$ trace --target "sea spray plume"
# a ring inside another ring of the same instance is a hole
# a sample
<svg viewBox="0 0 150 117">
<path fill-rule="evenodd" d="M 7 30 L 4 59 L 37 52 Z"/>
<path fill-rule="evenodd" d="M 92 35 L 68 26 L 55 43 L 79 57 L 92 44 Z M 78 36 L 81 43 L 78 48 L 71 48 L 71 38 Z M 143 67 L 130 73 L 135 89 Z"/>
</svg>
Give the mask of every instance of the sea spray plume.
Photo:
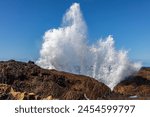
<svg viewBox="0 0 150 117">
<path fill-rule="evenodd" d="M 61 70 L 78 74 L 81 74 L 93 77 L 100 81 L 104 83 L 112 89 L 118 83 L 126 77 L 137 71 L 142 66 L 138 63 L 136 63 L 130 62 L 127 56 L 127 51 L 121 50 L 117 51 L 114 47 L 114 41 L 112 37 L 113 36 L 108 36 L 107 38 L 103 40 L 99 40 L 97 43 L 90 46 L 87 44 L 86 35 L 86 25 L 83 19 L 83 17 L 81 13 L 79 4 L 78 3 L 74 3 L 66 13 L 63 18 L 63 22 L 61 27 L 57 29 L 51 29 L 46 32 L 44 36 L 44 40 L 40 53 L 40 57 L 36 63 L 42 67 L 44 68 Z"/>
<path fill-rule="evenodd" d="M 46 32 L 44 36 L 44 43 L 43 43 L 41 51 L 40 50 L 41 57 L 37 63 L 43 67 L 48 68 L 52 68 L 61 69 L 67 71 L 68 71 L 69 68 L 69 71 L 73 72 L 74 70 L 74 66 L 80 66 L 80 62 L 82 59 L 84 54 L 83 54 L 86 47 L 86 26 L 83 19 L 82 20 L 82 15 L 80 11 L 80 7 L 79 4 L 75 3 L 74 3 L 65 15 L 63 19 L 63 27 L 56 29 L 51 29 Z M 82 51 L 82 55 L 81 53 Z"/>
<path fill-rule="evenodd" d="M 114 41 L 112 37 L 113 36 L 109 36 L 104 40 L 100 40 L 96 43 L 98 44 L 93 45 L 90 50 L 93 55 L 93 62 L 92 75 L 89 75 L 95 78 L 96 78 L 104 83 L 112 89 L 113 89 L 113 87 L 125 78 L 130 75 L 137 71 L 141 66 L 141 64 L 139 63 L 134 63 L 130 62 L 127 56 L 127 51 L 122 50 L 116 51 L 114 47 Z"/>
</svg>

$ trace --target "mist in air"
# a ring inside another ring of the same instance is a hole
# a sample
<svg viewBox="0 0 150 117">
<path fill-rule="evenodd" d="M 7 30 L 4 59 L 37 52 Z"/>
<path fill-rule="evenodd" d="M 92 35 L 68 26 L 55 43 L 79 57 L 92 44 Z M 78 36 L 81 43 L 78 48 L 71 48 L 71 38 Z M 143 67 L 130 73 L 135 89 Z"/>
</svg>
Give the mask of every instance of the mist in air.
<svg viewBox="0 0 150 117">
<path fill-rule="evenodd" d="M 45 32 L 43 39 L 44 40 L 40 51 L 40 58 L 35 63 L 44 68 L 53 69 L 57 69 L 57 70 L 80 74 L 92 77 L 98 80 L 99 81 L 104 83 L 112 89 L 113 89 L 116 84 L 123 80 L 128 76 L 134 73 L 140 69 L 141 65 L 140 63 L 135 63 L 130 61 L 127 55 L 127 51 L 123 50 L 116 50 L 114 46 L 114 41 L 113 37 L 109 35 L 107 38 L 98 40 L 96 43 L 92 44 L 91 45 L 87 44 L 87 27 L 82 15 L 80 8 L 80 6 L 78 3 L 74 3 L 67 11 L 64 16 L 63 19 L 61 26 L 56 29 L 49 29 L 49 30 Z"/>
</svg>

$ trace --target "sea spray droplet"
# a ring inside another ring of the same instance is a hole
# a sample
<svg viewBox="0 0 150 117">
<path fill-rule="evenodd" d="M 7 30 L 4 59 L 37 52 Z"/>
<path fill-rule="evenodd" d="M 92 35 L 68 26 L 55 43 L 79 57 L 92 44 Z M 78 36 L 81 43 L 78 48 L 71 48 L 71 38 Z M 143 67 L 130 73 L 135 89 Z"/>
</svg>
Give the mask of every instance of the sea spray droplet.
<svg viewBox="0 0 150 117">
<path fill-rule="evenodd" d="M 87 44 L 86 35 L 86 25 L 81 12 L 80 10 L 80 6 L 78 3 L 74 3 L 66 13 L 63 18 L 63 22 L 62 26 L 57 29 L 51 29 L 46 32 L 43 38 L 44 38 L 44 43 L 43 41 L 42 47 L 40 51 L 40 57 L 37 61 L 36 64 L 37 64 L 44 68 L 61 70 L 64 71 L 79 74 L 90 76 L 104 83 L 112 89 L 118 83 L 128 76 L 140 69 L 141 65 L 140 63 L 136 63 L 130 62 L 127 56 L 127 51 L 122 50 L 116 51 L 114 45 L 114 41 L 112 37 L 113 36 L 108 36 L 105 40 L 100 40 L 96 43 L 90 46 Z"/>
</svg>

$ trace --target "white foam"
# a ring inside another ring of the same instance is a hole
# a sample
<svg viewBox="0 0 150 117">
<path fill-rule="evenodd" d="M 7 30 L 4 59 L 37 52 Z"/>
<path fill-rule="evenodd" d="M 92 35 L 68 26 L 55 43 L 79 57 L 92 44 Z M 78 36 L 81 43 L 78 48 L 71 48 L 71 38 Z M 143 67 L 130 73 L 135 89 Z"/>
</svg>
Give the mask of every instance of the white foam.
<svg viewBox="0 0 150 117">
<path fill-rule="evenodd" d="M 112 89 L 118 83 L 126 77 L 140 69 L 141 65 L 142 64 L 130 62 L 127 56 L 127 51 L 123 50 L 116 50 L 114 46 L 114 40 L 112 36 L 109 36 L 105 39 L 98 40 L 98 42 L 94 44 L 90 45 L 87 44 L 87 34 L 86 25 L 81 12 L 80 10 L 80 6 L 78 3 L 74 3 L 66 13 L 63 18 L 63 21 L 62 26 L 57 29 L 51 29 L 45 32 L 44 39 L 41 50 L 40 51 L 40 58 L 35 62 L 39 65 L 44 68 L 61 70 L 63 71 L 90 76 L 104 83 Z"/>
</svg>

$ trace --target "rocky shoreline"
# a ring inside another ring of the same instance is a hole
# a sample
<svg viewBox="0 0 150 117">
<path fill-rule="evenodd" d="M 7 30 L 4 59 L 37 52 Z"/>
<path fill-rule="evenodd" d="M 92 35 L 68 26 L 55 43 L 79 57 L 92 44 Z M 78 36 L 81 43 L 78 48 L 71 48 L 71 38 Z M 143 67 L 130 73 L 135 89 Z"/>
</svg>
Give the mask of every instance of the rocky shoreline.
<svg viewBox="0 0 150 117">
<path fill-rule="evenodd" d="M 133 100 L 134 99 L 150 99 L 150 68 L 148 68 L 144 67 L 140 69 L 138 73 L 131 76 L 127 78 L 116 86 L 115 87 L 113 91 L 111 91 L 109 87 L 108 87 L 104 84 L 90 77 L 68 73 L 61 71 L 43 69 L 38 66 L 31 61 L 27 62 L 29 63 L 14 61 L 16 60 L 10 60 L 8 61 L 0 61 L 0 99 L 3 100 L 50 100 L 54 99 L 65 100 L 88 100 L 86 99 L 95 100 L 105 100 L 103 99 L 109 100 L 114 99 L 112 100 L 120 99 L 124 100 L 125 99 Z"/>
</svg>

